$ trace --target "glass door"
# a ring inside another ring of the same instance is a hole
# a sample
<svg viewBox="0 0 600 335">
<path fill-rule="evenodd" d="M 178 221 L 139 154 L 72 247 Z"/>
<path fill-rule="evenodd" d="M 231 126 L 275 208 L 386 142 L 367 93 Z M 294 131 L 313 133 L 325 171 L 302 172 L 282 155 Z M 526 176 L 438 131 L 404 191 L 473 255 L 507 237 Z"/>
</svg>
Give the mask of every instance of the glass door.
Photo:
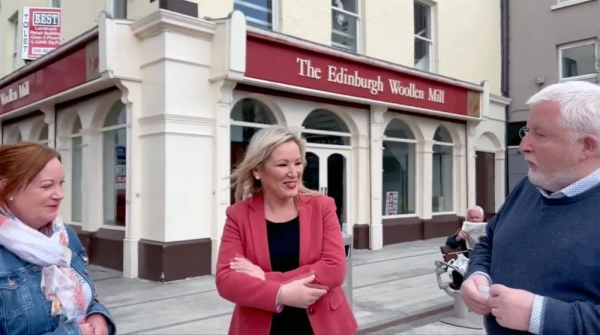
<svg viewBox="0 0 600 335">
<path fill-rule="evenodd" d="M 303 176 L 304 185 L 310 189 L 320 192 L 334 199 L 337 209 L 337 215 L 343 230 L 346 231 L 346 224 L 348 220 L 348 198 L 349 175 L 348 171 L 349 151 L 319 148 L 309 148 L 306 155 L 307 163 Z"/>
</svg>

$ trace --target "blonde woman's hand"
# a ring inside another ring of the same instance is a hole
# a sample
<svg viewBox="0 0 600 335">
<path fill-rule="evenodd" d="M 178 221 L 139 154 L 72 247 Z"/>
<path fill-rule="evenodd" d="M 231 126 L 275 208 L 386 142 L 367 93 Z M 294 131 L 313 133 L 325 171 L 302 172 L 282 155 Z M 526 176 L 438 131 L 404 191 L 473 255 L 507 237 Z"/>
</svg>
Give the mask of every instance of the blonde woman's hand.
<svg viewBox="0 0 600 335">
<path fill-rule="evenodd" d="M 230 263 L 230 269 L 235 271 L 249 275 L 260 279 L 265 281 L 265 275 L 263 270 L 259 266 L 255 265 L 251 262 L 245 258 L 241 256 L 236 256 Z"/>
<path fill-rule="evenodd" d="M 282 286 L 278 302 L 281 304 L 293 307 L 302 308 L 307 308 L 314 303 L 328 291 L 322 288 L 318 288 L 311 284 L 315 278 L 315 274 L 307 277 L 295 280 L 285 284 Z"/>
</svg>

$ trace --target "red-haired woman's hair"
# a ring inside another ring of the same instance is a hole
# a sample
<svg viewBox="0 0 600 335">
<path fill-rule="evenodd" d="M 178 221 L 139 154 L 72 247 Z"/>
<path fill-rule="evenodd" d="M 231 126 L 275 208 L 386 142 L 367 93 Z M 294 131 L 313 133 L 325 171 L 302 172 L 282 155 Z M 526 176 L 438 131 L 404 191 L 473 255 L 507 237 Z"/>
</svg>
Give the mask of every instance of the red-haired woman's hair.
<svg viewBox="0 0 600 335">
<path fill-rule="evenodd" d="M 0 193 L 0 202 L 5 202 L 10 194 L 23 189 L 28 186 L 46 165 L 54 158 L 61 160 L 60 154 L 57 151 L 45 146 L 32 142 L 22 142 L 12 145 L 0 145 L 0 180 L 1 184 Z"/>
</svg>

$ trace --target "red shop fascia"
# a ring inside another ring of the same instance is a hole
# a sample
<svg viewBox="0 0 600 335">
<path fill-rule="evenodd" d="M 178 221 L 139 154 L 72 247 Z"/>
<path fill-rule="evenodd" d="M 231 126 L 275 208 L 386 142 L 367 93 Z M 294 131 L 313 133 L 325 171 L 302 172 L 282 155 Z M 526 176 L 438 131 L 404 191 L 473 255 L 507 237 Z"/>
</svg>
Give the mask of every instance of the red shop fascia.
<svg viewBox="0 0 600 335">
<path fill-rule="evenodd" d="M 370 105 L 386 105 L 390 110 L 405 113 L 411 113 L 462 122 L 469 120 L 479 121 L 481 117 L 481 100 L 483 87 L 473 84 L 377 60 L 303 42 L 296 42 L 287 37 L 271 33 L 248 29 L 247 35 L 245 76 L 237 88 L 241 90 L 265 93 L 265 89 L 274 89 L 270 94 L 297 98 L 301 99 L 309 97 L 314 101 L 316 96 L 326 102 L 347 104 L 366 107 Z"/>
<path fill-rule="evenodd" d="M 83 96 L 100 88 L 91 86 L 81 89 L 88 84 L 94 84 L 101 81 L 99 66 L 98 32 L 95 28 L 48 54 L 19 69 L 5 77 L 0 79 L 0 119 L 5 119 L 26 114 L 37 111 L 41 103 L 53 106 L 57 103 Z M 63 96 L 60 94 L 68 91 L 70 93 Z M 19 115 L 13 115 L 17 110 Z M 53 98 L 50 103 L 49 98 Z"/>
</svg>

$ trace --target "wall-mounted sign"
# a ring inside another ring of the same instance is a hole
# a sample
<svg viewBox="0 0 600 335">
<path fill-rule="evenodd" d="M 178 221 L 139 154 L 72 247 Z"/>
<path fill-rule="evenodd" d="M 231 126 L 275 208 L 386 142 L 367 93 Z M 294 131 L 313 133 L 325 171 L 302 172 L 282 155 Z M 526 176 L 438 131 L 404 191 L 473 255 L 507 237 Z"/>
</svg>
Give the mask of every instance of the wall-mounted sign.
<svg viewBox="0 0 600 335">
<path fill-rule="evenodd" d="M 391 65 L 387 66 L 364 59 L 354 59 L 349 56 L 345 57 L 331 51 L 323 51 L 298 45 L 291 42 L 273 38 L 250 31 L 247 36 L 246 77 L 325 92 L 420 108 L 463 116 L 480 117 L 481 113 L 480 99 L 482 89 L 468 89 L 469 84 L 454 83 L 446 79 L 428 78 L 396 68 Z M 273 55 L 267 58 L 263 55 Z"/>
<path fill-rule="evenodd" d="M 391 192 L 386 192 L 386 215 L 395 215 L 397 214 L 398 206 L 398 192 L 393 191 Z"/>
<path fill-rule="evenodd" d="M 22 29 L 22 58 L 26 60 L 34 60 L 44 55 L 57 48 L 61 45 L 61 9 L 52 7 L 48 8 L 34 7 L 24 7 L 22 10 L 22 17 L 21 21 Z"/>
</svg>

